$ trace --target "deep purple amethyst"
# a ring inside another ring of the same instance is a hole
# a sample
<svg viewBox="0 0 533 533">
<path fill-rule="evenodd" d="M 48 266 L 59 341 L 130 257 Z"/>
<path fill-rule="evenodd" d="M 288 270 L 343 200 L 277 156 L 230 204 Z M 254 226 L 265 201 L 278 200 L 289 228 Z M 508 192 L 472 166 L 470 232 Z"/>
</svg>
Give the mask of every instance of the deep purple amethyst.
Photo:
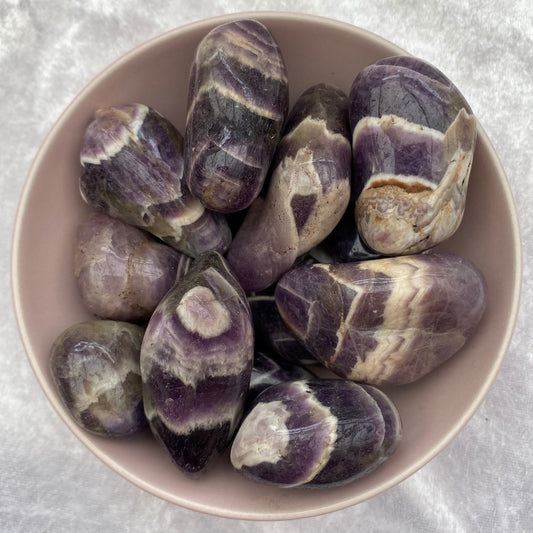
<svg viewBox="0 0 533 533">
<path fill-rule="evenodd" d="M 216 27 L 202 40 L 197 49 L 190 77 L 185 153 L 187 182 L 191 191 L 211 210 L 227 213 L 243 210 L 250 205 L 260 192 L 281 133 L 288 109 L 289 96 L 286 70 L 281 52 L 273 37 L 264 25 L 254 20 L 239 20 Z"/>
<path fill-rule="evenodd" d="M 289 329 L 283 320 L 280 315 L 273 295 L 261 294 L 247 297 L 251 309 L 254 326 L 256 346 L 261 350 L 265 350 L 290 363 L 301 365 L 310 365 L 318 363 L 316 359 L 305 347 L 302 343 Z"/>
<path fill-rule="evenodd" d="M 275 297 L 281 316 L 291 330 L 317 359 L 341 377 L 377 385 L 400 385 L 419 379 L 456 353 L 473 334 L 486 308 L 486 285 L 482 273 L 467 259 L 451 254 L 426 254 L 373 260 L 358 263 L 326 264 L 299 267 L 284 275 L 276 287 Z"/>
<path fill-rule="evenodd" d="M 368 473 L 381 463 L 387 456 L 384 451 L 385 436 L 389 432 L 379 403 L 360 385 L 346 380 L 334 379 L 292 381 L 271 386 L 258 396 L 244 420 L 235 438 L 231 451 L 232 465 L 245 476 L 254 480 L 283 487 L 327 487 L 343 485 Z M 387 440 L 387 452 L 394 447 Z M 396 441 L 400 439 L 400 431 L 396 429 Z"/>
<path fill-rule="evenodd" d="M 105 437 L 121 437 L 131 435 L 147 427 L 143 406 L 141 374 L 139 363 L 141 344 L 145 328 L 123 322 L 107 320 L 95 320 L 76 324 L 68 328 L 57 337 L 51 349 L 50 362 L 50 371 L 59 396 L 76 423 L 85 430 Z"/>
<path fill-rule="evenodd" d="M 266 199 L 258 198 L 251 208 L 231 244 L 227 258 L 240 283 L 246 291 L 261 291 L 276 282 L 282 274 L 291 268 L 297 258 L 306 253 L 332 231 L 346 210 L 350 196 L 351 158 L 348 121 L 348 103 L 346 95 L 338 89 L 329 85 L 321 84 L 311 87 L 301 95 L 290 114 L 286 128 L 275 155 Z"/>
<path fill-rule="evenodd" d="M 189 191 L 183 182 L 183 138 L 172 124 L 152 108 L 141 103 L 98 109 L 86 129 L 81 146 L 81 162 L 83 169 L 80 179 L 80 191 L 85 201 L 95 209 L 148 231 L 178 250 L 194 258 L 208 251 L 226 252 L 231 238 L 231 232 L 223 216 L 206 210 L 200 202 Z"/>
<path fill-rule="evenodd" d="M 217 253 L 210 253 L 197 259 L 187 275 L 170 290 L 157 307 L 148 324 L 141 351 L 141 369 L 144 387 L 144 407 L 153 433 L 161 441 L 175 463 L 184 472 L 194 474 L 204 470 L 213 456 L 227 447 L 240 419 L 252 369 L 254 344 L 252 320 L 249 307 L 244 293 L 229 270 L 223 257 Z"/>
<path fill-rule="evenodd" d="M 101 213 L 94 213 L 78 228 L 74 258 L 74 269 L 80 295 L 87 308 L 98 317 L 133 322 L 148 320 L 162 298 L 175 282 L 183 277 L 189 269 L 192 259 L 135 227 Z"/>
<path fill-rule="evenodd" d="M 469 105 L 454 84 L 434 67 L 414 57 L 398 56 L 381 60 L 363 69 L 354 80 L 350 93 L 350 120 L 352 135 L 354 191 L 356 199 L 355 214 L 359 231 L 363 239 L 370 248 L 383 255 L 394 255 L 419 252 L 432 247 L 451 236 L 457 229 L 462 219 L 476 139 L 476 122 Z"/>
</svg>

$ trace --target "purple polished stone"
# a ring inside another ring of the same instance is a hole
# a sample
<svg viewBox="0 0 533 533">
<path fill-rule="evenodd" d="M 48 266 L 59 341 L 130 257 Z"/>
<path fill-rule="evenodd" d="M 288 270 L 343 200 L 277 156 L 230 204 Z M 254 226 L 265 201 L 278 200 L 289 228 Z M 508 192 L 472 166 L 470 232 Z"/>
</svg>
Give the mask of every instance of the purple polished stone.
<svg viewBox="0 0 533 533">
<path fill-rule="evenodd" d="M 273 295 L 252 295 L 248 299 L 252 314 L 254 326 L 256 345 L 261 349 L 265 350 L 290 363 L 301 365 L 309 365 L 316 364 L 317 360 L 288 328 L 280 315 Z"/>
<path fill-rule="evenodd" d="M 463 217 L 467 188 L 476 140 L 476 122 L 469 105 L 453 83 L 434 67 L 416 58 L 399 56 L 381 60 L 363 69 L 354 80 L 350 93 L 350 121 L 352 132 L 353 170 L 353 191 L 356 201 L 355 214 L 359 233 L 366 244 L 377 253 L 384 255 L 395 255 L 420 252 L 434 246 L 451 236 L 457 229 Z"/>
<path fill-rule="evenodd" d="M 91 312 L 102 318 L 135 322 L 149 319 L 159 302 L 174 283 L 185 275 L 191 264 L 191 258 L 153 238 L 148 234 L 135 227 L 101 213 L 94 213 L 78 228 L 74 258 L 75 275 L 81 297 L 84 303 Z"/>
<path fill-rule="evenodd" d="M 81 162 L 83 169 L 80 179 L 80 191 L 85 201 L 95 209 L 148 231 L 178 250 L 194 257 L 209 251 L 226 252 L 231 238 L 231 232 L 223 216 L 206 210 L 197 198 L 192 196 L 182 180 L 184 166 L 183 159 L 183 138 L 170 122 L 153 109 L 140 103 L 99 109 L 95 113 L 84 134 L 81 149 Z"/>
<path fill-rule="evenodd" d="M 276 282 L 282 274 L 291 268 L 297 258 L 306 253 L 326 237 L 334 228 L 344 214 L 350 198 L 351 154 L 348 121 L 348 102 L 345 94 L 337 88 L 322 83 L 310 88 L 301 95 L 290 114 L 286 128 L 275 155 L 266 200 L 257 199 L 233 240 L 227 255 L 228 261 L 244 289 L 248 291 L 261 291 Z"/>
<path fill-rule="evenodd" d="M 417 380 L 455 354 L 473 334 L 486 308 L 486 285 L 482 273 L 467 259 L 451 254 L 427 254 L 373 260 L 357 263 L 312 265 L 293 269 L 278 282 L 275 295 L 279 311 L 286 324 L 316 358 L 341 377 L 377 385 L 399 385 Z"/>
<path fill-rule="evenodd" d="M 153 433 L 164 445 L 174 462 L 182 471 L 192 474 L 203 471 L 213 456 L 227 447 L 241 416 L 246 393 L 248 389 L 253 360 L 253 329 L 250 309 L 244 293 L 229 270 L 223 257 L 217 253 L 210 253 L 197 259 L 188 274 L 171 289 L 160 303 L 150 319 L 141 350 L 141 370 L 143 379 L 145 411 Z"/>
<path fill-rule="evenodd" d="M 372 396 L 361 386 L 350 381 L 337 379 L 315 379 L 294 381 L 271 386 L 258 396 L 236 435 L 231 451 L 231 460 L 234 467 L 244 475 L 254 480 L 283 487 L 326 487 L 343 485 L 368 473 L 383 461 L 384 456 L 382 452 L 386 430 L 381 408 Z"/>
<path fill-rule="evenodd" d="M 350 124 L 352 133 L 361 119 L 367 116 L 380 117 L 387 115 L 394 115 L 405 119 L 411 123 L 418 124 L 445 133 L 455 119 L 461 108 L 471 114 L 471 108 L 454 84 L 440 71 L 425 61 L 410 56 L 393 56 L 378 61 L 362 70 L 355 78 L 350 91 Z"/>
<path fill-rule="evenodd" d="M 52 346 L 50 358 L 50 369 L 55 386 L 63 403 L 77 424 L 87 431 L 106 437 L 121 437 L 133 434 L 143 429 L 147 426 L 143 408 L 142 385 L 139 362 L 141 345 L 145 328 L 124 322 L 108 320 L 94 320 L 73 325 L 59 335 Z"/>
<path fill-rule="evenodd" d="M 190 190 L 211 210 L 227 213 L 243 210 L 257 197 L 262 187 L 285 121 L 289 100 L 286 68 L 279 47 L 265 25 L 253 20 L 239 20 L 216 27 L 202 40 L 196 52 L 190 78 L 185 154 L 186 168 L 185 174 Z"/>
</svg>

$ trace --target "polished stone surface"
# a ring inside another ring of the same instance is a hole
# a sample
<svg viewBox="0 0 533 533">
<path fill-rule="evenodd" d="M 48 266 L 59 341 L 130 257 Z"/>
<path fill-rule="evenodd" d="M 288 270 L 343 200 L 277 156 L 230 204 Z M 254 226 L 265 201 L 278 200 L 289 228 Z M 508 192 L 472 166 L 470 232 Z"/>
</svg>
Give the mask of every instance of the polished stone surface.
<svg viewBox="0 0 533 533">
<path fill-rule="evenodd" d="M 182 3 L 178 9 L 175 1 L 120 0 L 111 4 L 96 0 L 31 2 L 8 0 L 0 5 L 0 65 L 4 75 L 0 84 L 2 121 L 0 161 L 0 208 L 7 222 L 0 231 L 1 261 L 0 389 L 9 393 L 3 397 L 0 423 L 5 433 L 0 445 L 0 514 L 4 530 L 12 532 L 44 531 L 65 532 L 166 532 L 179 526 L 195 532 L 285 532 L 354 531 L 354 524 L 364 524 L 367 531 L 388 532 L 392 523 L 398 531 L 416 533 L 531 531 L 531 478 L 525 475 L 533 463 L 533 427 L 522 422 L 529 419 L 533 405 L 533 352 L 530 326 L 533 315 L 533 177 L 530 171 L 533 151 L 530 141 L 533 118 L 526 110 L 533 108 L 533 83 L 531 79 L 532 4 L 524 0 L 442 1 L 430 3 L 420 0 L 380 0 L 371 3 L 360 0 L 305 0 L 292 6 L 283 0 L 266 0 L 260 3 L 242 0 Z M 177 507 L 141 490 L 112 471 L 79 442 L 50 406 L 30 368 L 16 326 L 11 304 L 9 255 L 16 207 L 28 169 L 44 137 L 74 96 L 101 70 L 131 48 L 163 32 L 212 15 L 256 9 L 295 10 L 334 18 L 373 31 L 420 57 L 424 57 L 452 77 L 466 97 L 494 145 L 506 171 L 517 203 L 524 247 L 524 276 L 521 309 L 511 345 L 498 377 L 482 405 L 460 434 L 432 461 L 404 482 L 368 501 L 335 513 L 313 518 L 274 523 L 226 520 Z M 31 419 L 31 427 L 19 422 Z"/>
</svg>

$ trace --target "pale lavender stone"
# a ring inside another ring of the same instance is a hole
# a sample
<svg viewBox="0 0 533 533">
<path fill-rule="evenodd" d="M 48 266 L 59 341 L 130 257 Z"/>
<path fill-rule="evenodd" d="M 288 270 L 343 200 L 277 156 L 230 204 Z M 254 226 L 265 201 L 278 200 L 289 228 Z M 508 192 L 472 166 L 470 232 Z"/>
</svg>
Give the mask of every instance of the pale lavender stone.
<svg viewBox="0 0 533 533">
<path fill-rule="evenodd" d="M 194 258 L 208 251 L 226 252 L 232 237 L 228 224 L 222 215 L 208 211 L 189 191 L 183 180 L 183 138 L 177 129 L 154 109 L 141 103 L 98 109 L 94 114 L 84 133 L 81 149 L 81 163 L 83 168 L 80 178 L 80 191 L 85 201 L 95 209 L 148 231 L 178 250 Z"/>
<path fill-rule="evenodd" d="M 92 213 L 77 230 L 74 258 L 74 271 L 79 291 L 83 302 L 90 311 L 101 318 L 135 322 L 149 319 L 159 302 L 176 281 L 182 278 L 189 269 L 192 259 L 135 227 L 101 213 Z"/>
<path fill-rule="evenodd" d="M 424 254 L 341 264 L 320 264 L 300 267 L 285 274 L 277 284 L 275 297 L 281 316 L 291 330 L 317 359 L 341 377 L 377 385 L 399 385 L 417 380 L 441 364 L 458 351 L 473 334 L 484 313 L 487 301 L 486 283 L 480 270 L 466 258 L 450 254 Z"/>
<path fill-rule="evenodd" d="M 189 104 L 185 140 L 186 179 L 191 190 L 209 209 L 226 213 L 236 212 L 247 208 L 259 194 L 280 137 L 289 103 L 287 73 L 281 52 L 274 38 L 264 25 L 254 20 L 239 20 L 216 27 L 199 43 L 191 71 L 189 91 Z"/>
<path fill-rule="evenodd" d="M 176 465 L 185 473 L 196 474 L 204 471 L 213 457 L 227 447 L 240 419 L 252 369 L 254 344 L 252 320 L 249 307 L 244 293 L 229 270 L 223 257 L 217 253 L 209 253 L 197 259 L 188 274 L 167 293 L 153 314 L 147 327 L 141 351 L 141 369 L 144 387 L 144 399 L 145 411 L 154 435 L 160 440 Z"/>
<path fill-rule="evenodd" d="M 144 328 L 136 325 L 118 321 L 106 320 L 94 320 L 73 325 L 59 335 L 51 348 L 50 361 L 50 371 L 58 393 L 63 403 L 78 425 L 89 432 L 108 437 L 124 437 L 138 432 L 147 426 L 143 408 L 142 385 L 139 361 Z"/>
</svg>

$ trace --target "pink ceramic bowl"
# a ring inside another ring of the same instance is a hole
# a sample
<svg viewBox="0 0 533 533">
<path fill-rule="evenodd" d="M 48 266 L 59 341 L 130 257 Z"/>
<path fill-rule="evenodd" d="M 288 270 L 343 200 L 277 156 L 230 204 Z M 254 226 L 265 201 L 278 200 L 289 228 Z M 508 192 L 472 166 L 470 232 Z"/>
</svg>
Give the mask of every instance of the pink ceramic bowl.
<svg viewBox="0 0 533 533">
<path fill-rule="evenodd" d="M 80 93 L 61 116 L 41 148 L 29 173 L 18 211 L 13 241 L 12 274 L 13 298 L 22 340 L 37 378 L 50 402 L 73 433 L 100 459 L 119 474 L 154 495 L 184 507 L 211 514 L 242 519 L 274 520 L 318 515 L 351 506 L 396 485 L 437 455 L 459 432 L 479 406 L 497 375 L 511 338 L 517 312 L 521 280 L 521 251 L 517 218 L 508 182 L 491 144 L 480 126 L 464 221 L 455 236 L 440 248 L 470 257 L 483 271 L 488 284 L 488 308 L 476 333 L 466 346 L 445 364 L 415 384 L 387 390 L 401 413 L 405 433 L 397 452 L 371 475 L 343 487 L 317 490 L 281 489 L 250 482 L 231 469 L 227 456 L 222 458 L 199 480 L 190 480 L 180 473 L 149 433 L 125 440 L 107 440 L 84 432 L 69 417 L 54 388 L 48 366 L 49 350 L 56 336 L 71 324 L 91 317 L 80 301 L 74 279 L 72 251 L 76 227 L 89 212 L 78 191 L 80 139 L 91 114 L 98 107 L 139 101 L 157 109 L 184 131 L 188 74 L 196 44 L 212 27 L 237 18 L 255 18 L 267 25 L 281 46 L 288 68 L 292 102 L 306 88 L 318 82 L 330 82 L 347 91 L 359 70 L 377 59 L 406 52 L 381 38 L 351 25 L 312 16 L 286 13 L 249 13 L 213 18 L 176 29 L 142 45 L 112 64 Z"/>
</svg>

